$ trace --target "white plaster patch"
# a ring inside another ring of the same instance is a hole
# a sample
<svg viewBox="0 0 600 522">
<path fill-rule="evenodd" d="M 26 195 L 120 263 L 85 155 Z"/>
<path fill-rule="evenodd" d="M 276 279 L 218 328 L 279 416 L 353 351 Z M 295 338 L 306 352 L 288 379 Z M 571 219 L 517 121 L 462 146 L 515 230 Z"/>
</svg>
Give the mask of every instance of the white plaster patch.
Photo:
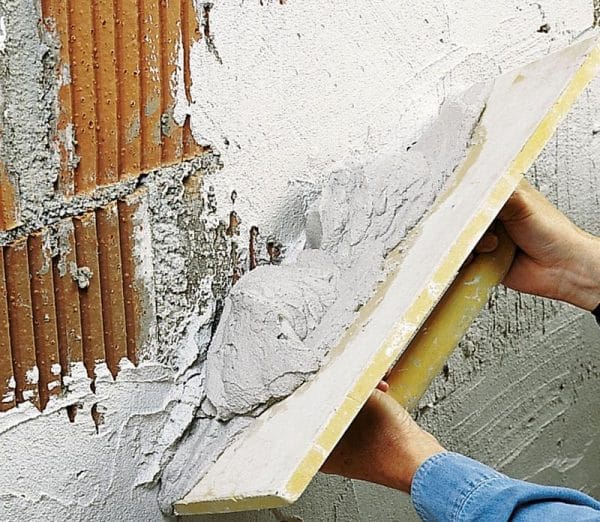
<svg viewBox="0 0 600 522">
<path fill-rule="evenodd" d="M 404 343 L 413 335 L 417 327 L 418 326 L 412 323 L 404 322 L 399 325 L 395 331 L 394 343 L 390 343 L 385 352 L 386 356 L 390 357 L 397 352 L 397 345 Z"/>
<path fill-rule="evenodd" d="M 5 52 L 6 48 L 6 41 L 8 36 L 6 28 L 5 16 L 1 16 L 0 19 L 0 52 Z"/>
<path fill-rule="evenodd" d="M 264 235 L 274 234 L 286 244 L 299 233 L 291 200 L 298 196 L 297 179 L 307 183 L 320 183 L 333 163 L 350 156 L 362 159 L 383 149 L 405 150 L 422 132 L 425 125 L 435 117 L 444 99 L 502 71 L 525 63 L 563 46 L 572 39 L 572 34 L 589 26 L 591 8 L 555 1 L 544 4 L 544 15 L 536 5 L 506 0 L 494 3 L 472 3 L 458 8 L 451 3 L 428 0 L 407 3 L 388 0 L 337 2 L 333 0 L 309 0 L 301 2 L 273 3 L 260 7 L 254 2 L 215 2 L 210 12 L 210 33 L 221 60 L 217 59 L 203 38 L 191 51 L 192 82 L 191 124 L 196 139 L 222 153 L 224 169 L 207 180 L 214 185 L 219 202 L 224 207 L 233 189 L 239 194 L 236 209 L 242 218 L 242 236 L 246 237 L 250 227 L 256 224 Z M 552 37 L 535 32 L 546 19 L 552 19 Z"/>
<path fill-rule="evenodd" d="M 176 65 L 176 69 L 171 80 L 171 87 L 173 96 L 176 101 L 173 117 L 176 123 L 180 126 L 184 124 L 187 117 L 190 113 L 191 109 L 190 105 L 190 101 L 187 96 L 184 75 L 184 52 L 180 33 L 180 38 L 177 44 L 176 57 L 177 55 Z"/>
<path fill-rule="evenodd" d="M 433 281 L 432 280 L 428 286 L 427 290 L 429 295 L 432 299 L 437 300 L 443 293 L 445 289 L 444 289 L 443 285 L 441 285 Z"/>
<path fill-rule="evenodd" d="M 35 366 L 32 368 L 27 370 L 26 373 L 26 382 L 29 384 L 38 384 L 39 380 L 39 370 L 37 366 Z"/>
<path fill-rule="evenodd" d="M 115 381 L 104 364 L 97 367 L 96 394 L 91 392 L 86 371 L 81 362 L 72 366 L 72 375 L 64 380 L 68 393 L 50 401 L 45 411 L 41 414 L 32 404 L 24 403 L 0 416 L 0 434 L 14 436 L 15 444 L 10 451 L 7 445 L 0 446 L 0 459 L 5 465 L 19 469 L 46 470 L 32 475 L 36 493 L 31 496 L 32 521 L 40 514 L 40 500 L 34 500 L 39 494 L 54 499 L 43 513 L 47 520 L 71 519 L 78 520 L 89 518 L 95 496 L 108 494 L 111 489 L 128 490 L 128 498 L 136 504 L 134 511 L 136 520 L 162 520 L 155 502 L 150 501 L 156 493 L 144 488 L 132 488 L 138 472 L 157 448 L 153 447 L 168 421 L 172 401 L 176 401 L 179 390 L 173 386 L 173 371 L 156 364 L 148 364 L 135 368 L 124 368 Z M 0 519 L 13 521 L 22 508 L 19 495 L 13 495 L 14 485 L 4 488 L 3 504 L 0 508 Z M 63 448 L 70 458 L 60 462 L 49 459 L 47 451 L 48 447 Z M 98 428 L 100 436 L 96 435 L 96 428 L 91 415 L 91 409 L 96 403 L 104 418 Z M 78 406 L 74 424 L 70 425 L 64 410 L 69 405 Z M 69 506 L 69 513 L 64 517 L 55 516 L 59 504 Z M 64 490 L 56 473 L 57 468 L 70 487 Z M 122 513 L 123 506 L 117 503 L 116 508 Z M 44 468 L 47 462 L 52 462 L 49 468 Z M 64 437 L 67 429 L 70 436 Z"/>
</svg>

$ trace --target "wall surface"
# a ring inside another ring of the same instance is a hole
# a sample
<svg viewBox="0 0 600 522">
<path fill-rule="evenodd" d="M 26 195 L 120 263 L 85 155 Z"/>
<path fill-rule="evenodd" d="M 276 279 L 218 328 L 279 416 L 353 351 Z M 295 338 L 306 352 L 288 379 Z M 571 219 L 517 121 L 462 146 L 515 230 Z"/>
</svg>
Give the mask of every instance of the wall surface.
<svg viewBox="0 0 600 522">
<path fill-rule="evenodd" d="M 253 226 L 258 261 L 268 259 L 267 242 L 280 244 L 289 256 L 301 239 L 305 198 L 339 160 L 360 160 L 375 152 L 406 150 L 436 116 L 444 100 L 476 83 L 563 47 L 591 30 L 598 13 L 594 0 L 524 2 L 515 0 L 485 1 L 246 1 L 196 5 L 202 38 L 191 46 L 189 93 L 180 75 L 175 77 L 173 118 L 181 125 L 188 120 L 197 142 L 212 147 L 209 153 L 75 201 L 80 206 L 49 196 L 61 166 L 52 150 L 53 106 L 59 87 L 46 82 L 55 64 L 52 35 L 39 28 L 41 8 L 35 0 L 6 0 L 0 3 L 0 49 L 1 161 L 19 188 L 23 234 L 142 190 L 147 194 L 136 249 L 151 282 L 154 309 L 138 367 L 123 359 L 116 380 L 104 363 L 96 365 L 92 392 L 86 367 L 76 361 L 64 379 L 64 393 L 51 399 L 43 413 L 27 403 L 0 415 L 0 520 L 167 520 L 160 510 L 191 483 L 246 421 L 242 417 L 224 425 L 213 420 L 205 401 L 203 363 L 221 303 L 231 281 L 248 268 Z M 417 418 L 448 446 L 521 478 L 578 488 L 600 497 L 600 370 L 597 363 L 600 333 L 591 317 L 567 306 L 499 289 L 421 405 Z M 600 235 L 600 80 L 594 81 L 529 174 L 530 180 L 583 228 Z M 416 517 L 404 495 L 364 483 L 319 476 L 296 506 L 280 510 L 189 519 L 224 521 L 329 521 L 412 520 Z M 13 241 L 15 232 L 0 233 L 2 246 Z M 78 410 L 75 422 L 69 423 L 66 410 Z"/>
</svg>

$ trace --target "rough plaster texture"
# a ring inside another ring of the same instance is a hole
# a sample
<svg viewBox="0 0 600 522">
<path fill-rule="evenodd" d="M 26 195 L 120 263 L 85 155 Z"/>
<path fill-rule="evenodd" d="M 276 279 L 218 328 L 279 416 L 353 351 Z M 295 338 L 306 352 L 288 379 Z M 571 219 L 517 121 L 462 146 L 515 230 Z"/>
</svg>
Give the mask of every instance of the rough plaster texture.
<svg viewBox="0 0 600 522">
<path fill-rule="evenodd" d="M 210 10 L 210 46 L 203 41 L 194 49 L 194 103 L 190 109 L 195 135 L 221 152 L 222 169 L 217 173 L 217 157 L 148 176 L 153 238 L 157 243 L 154 260 L 158 325 L 168 342 L 157 344 L 139 369 L 126 366 L 115 382 L 101 367 L 93 395 L 81 368 L 75 368 L 66 399 L 53 402 L 43 415 L 25 406 L 0 418 L 0 520 L 165 520 L 158 508 L 191 483 L 222 447 L 224 441 L 245 426 L 244 417 L 225 426 L 209 418 L 210 407 L 198 408 L 204 398 L 203 360 L 231 268 L 232 245 L 219 218 L 226 218 L 233 207 L 243 221 L 237 241 L 243 249 L 251 226 L 287 245 L 291 257 L 302 223 L 303 195 L 319 184 L 335 162 L 348 159 L 359 162 L 382 150 L 405 150 L 421 135 L 447 97 L 496 74 L 564 46 L 593 24 L 594 1 L 414 2 L 408 4 L 387 0 L 331 2 L 221 2 Z M 598 422 L 600 375 L 596 364 L 600 335 L 590 317 L 564 306 L 499 290 L 421 406 L 418 418 L 453 450 L 462 451 L 520 477 L 572 486 L 600 495 Z M 43 59 L 33 51 L 44 49 L 34 30 L 38 7 L 34 0 L 7 0 L 0 4 L 0 17 L 5 18 L 6 38 L 0 35 L 0 73 L 5 108 L 24 98 L 23 113 L 11 112 L 14 134 L 34 136 L 21 144 L 11 173 L 51 188 L 56 175 L 56 160 L 47 144 L 48 113 L 44 94 L 55 87 L 46 86 L 43 72 L 52 62 L 52 52 Z M 529 176 L 582 226 L 599 235 L 600 82 L 594 82 Z M 319 476 L 297 506 L 286 510 L 201 518 L 228 521 L 410 520 L 414 515 L 403 495 L 370 485 Z M 64 407 L 71 402 L 82 408 L 74 424 L 68 424 Z M 31 188 L 31 220 L 45 219 Z M 185 199 L 196 190 L 201 192 L 199 209 L 191 210 Z M 97 432 L 89 412 L 94 404 L 104 419 Z M 204 190 L 191 174 L 199 167 L 204 178 Z M 17 89 L 27 81 L 37 96 Z M 546 23 L 551 31 L 537 32 Z"/>
</svg>

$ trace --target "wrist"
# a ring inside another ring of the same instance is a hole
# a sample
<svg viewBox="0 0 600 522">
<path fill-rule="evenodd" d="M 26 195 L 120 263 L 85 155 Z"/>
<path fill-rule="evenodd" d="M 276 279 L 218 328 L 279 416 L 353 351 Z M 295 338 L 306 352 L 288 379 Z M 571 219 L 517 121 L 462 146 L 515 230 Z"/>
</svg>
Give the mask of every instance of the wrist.
<svg viewBox="0 0 600 522">
<path fill-rule="evenodd" d="M 600 239 L 584 232 L 575 248 L 572 264 L 565 274 L 568 290 L 564 300 L 587 311 L 592 311 L 600 305 Z"/>
<path fill-rule="evenodd" d="M 390 463 L 391 467 L 384 480 L 386 486 L 402 491 L 406 493 L 410 493 L 412 482 L 415 475 L 420 466 L 432 456 L 447 451 L 440 444 L 434 436 L 422 430 L 418 431 L 409 439 L 398 440 L 396 446 L 395 456 Z"/>
</svg>

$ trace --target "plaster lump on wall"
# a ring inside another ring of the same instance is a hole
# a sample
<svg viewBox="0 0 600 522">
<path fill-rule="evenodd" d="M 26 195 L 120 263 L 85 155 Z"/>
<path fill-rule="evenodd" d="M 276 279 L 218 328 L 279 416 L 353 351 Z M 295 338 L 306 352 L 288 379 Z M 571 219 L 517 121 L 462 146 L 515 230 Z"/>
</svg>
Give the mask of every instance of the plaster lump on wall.
<svg viewBox="0 0 600 522">
<path fill-rule="evenodd" d="M 318 370 L 328 351 L 337 341 L 384 276 L 383 261 L 387 253 L 401 242 L 412 228 L 416 226 L 442 190 L 449 176 L 462 161 L 484 108 L 489 85 L 481 85 L 473 88 L 460 99 L 446 103 L 436 121 L 415 145 L 404 152 L 381 154 L 367 160 L 351 159 L 335 167 L 306 210 L 306 224 L 303 236 L 305 248 L 299 255 L 282 266 L 260 266 L 241 280 L 227 298 L 222 318 L 208 351 L 206 367 L 206 395 L 219 419 L 226 420 L 238 415 L 257 414 L 270 404 L 290 394 Z"/>
</svg>

